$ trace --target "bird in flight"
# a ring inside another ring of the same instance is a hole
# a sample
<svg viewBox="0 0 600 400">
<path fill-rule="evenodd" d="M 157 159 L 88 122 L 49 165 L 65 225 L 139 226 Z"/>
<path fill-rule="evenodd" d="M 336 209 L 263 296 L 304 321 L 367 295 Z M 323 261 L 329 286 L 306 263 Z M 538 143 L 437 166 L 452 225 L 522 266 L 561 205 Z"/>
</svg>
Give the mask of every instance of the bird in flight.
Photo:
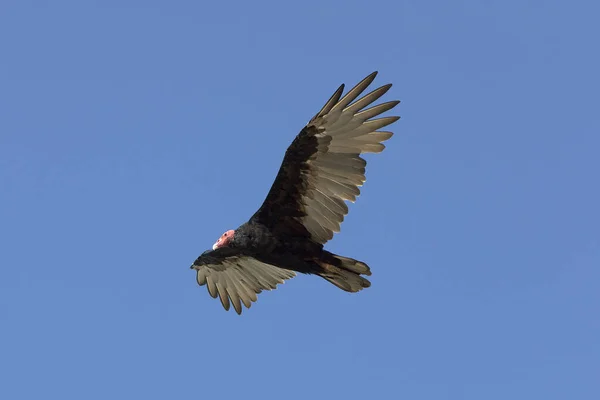
<svg viewBox="0 0 600 400">
<path fill-rule="evenodd" d="M 239 315 L 242 311 L 242 304 L 248 309 L 263 290 L 270 290 L 299 273 L 318 275 L 346 292 L 357 292 L 371 285 L 365 277 L 371 275 L 370 268 L 364 262 L 334 254 L 324 249 L 324 244 L 333 237 L 334 232 L 339 232 L 341 223 L 348 212 L 346 201 L 354 202 L 360 193 L 359 187 L 365 182 L 365 160 L 359 156 L 363 153 L 379 153 L 385 148 L 382 142 L 392 137 L 392 132 L 378 130 L 397 121 L 399 117 L 391 116 L 372 119 L 395 107 L 400 101 L 391 101 L 368 107 L 390 89 L 391 84 L 384 85 L 357 99 L 375 79 L 377 72 L 373 72 L 343 96 L 344 84 L 340 86 L 322 108 L 299 133 L 287 150 L 276 178 L 263 204 L 249 220 L 234 230 L 227 230 L 212 247 L 196 259 L 191 268 L 196 270 L 198 285 L 205 285 L 213 298 L 219 297 L 226 311 L 232 306 Z"/>
</svg>

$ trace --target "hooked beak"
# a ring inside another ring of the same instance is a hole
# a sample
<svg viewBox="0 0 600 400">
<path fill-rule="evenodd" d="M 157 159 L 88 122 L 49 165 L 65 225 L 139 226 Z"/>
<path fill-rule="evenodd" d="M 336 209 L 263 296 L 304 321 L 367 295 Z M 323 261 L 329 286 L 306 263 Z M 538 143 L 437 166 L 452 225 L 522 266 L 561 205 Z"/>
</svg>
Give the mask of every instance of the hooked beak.
<svg viewBox="0 0 600 400">
<path fill-rule="evenodd" d="M 212 249 L 213 251 L 217 249 L 218 247 L 218 242 L 216 242 L 212 247 Z"/>
</svg>

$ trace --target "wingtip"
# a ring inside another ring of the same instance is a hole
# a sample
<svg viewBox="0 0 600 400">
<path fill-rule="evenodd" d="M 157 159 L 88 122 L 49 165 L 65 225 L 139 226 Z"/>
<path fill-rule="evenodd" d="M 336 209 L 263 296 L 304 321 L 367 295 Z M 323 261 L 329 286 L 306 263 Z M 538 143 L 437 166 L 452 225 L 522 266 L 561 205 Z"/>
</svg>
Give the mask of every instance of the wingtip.
<svg viewBox="0 0 600 400">
<path fill-rule="evenodd" d="M 364 85 L 364 87 L 362 90 L 367 87 L 373 82 L 376 77 L 378 73 L 378 71 L 374 71 L 366 77 L 360 82 L 355 86 L 358 87 Z"/>
</svg>

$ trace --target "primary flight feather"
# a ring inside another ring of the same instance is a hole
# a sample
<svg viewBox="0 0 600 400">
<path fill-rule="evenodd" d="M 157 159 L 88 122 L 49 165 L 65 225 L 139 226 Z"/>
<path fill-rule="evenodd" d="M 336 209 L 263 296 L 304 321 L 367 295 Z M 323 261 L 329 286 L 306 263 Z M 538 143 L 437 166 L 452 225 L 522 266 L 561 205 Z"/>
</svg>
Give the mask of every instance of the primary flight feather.
<svg viewBox="0 0 600 400">
<path fill-rule="evenodd" d="M 373 72 L 343 96 L 344 84 L 340 86 L 322 108 L 299 133 L 287 150 L 276 178 L 263 204 L 249 220 L 236 229 L 225 232 L 210 249 L 196 259 L 191 268 L 197 270 L 197 283 L 207 286 L 209 294 L 214 298 L 218 297 L 226 311 L 232 306 L 239 315 L 242 311 L 242 304 L 249 309 L 261 291 L 275 289 L 276 285 L 295 276 L 295 272 L 318 275 L 345 291 L 356 292 L 371 285 L 364 275 L 371 275 L 370 268 L 363 262 L 324 251 L 323 245 L 337 233 L 348 210 L 346 201 L 354 202 L 360 193 L 359 187 L 365 182 L 365 161 L 359 154 L 380 152 L 386 147 L 381 143 L 392 136 L 392 132 L 379 130 L 397 121 L 400 117 L 373 118 L 395 107 L 400 101 L 390 101 L 369 107 L 391 88 L 391 84 L 380 87 L 356 100 L 374 80 L 378 72 Z"/>
</svg>

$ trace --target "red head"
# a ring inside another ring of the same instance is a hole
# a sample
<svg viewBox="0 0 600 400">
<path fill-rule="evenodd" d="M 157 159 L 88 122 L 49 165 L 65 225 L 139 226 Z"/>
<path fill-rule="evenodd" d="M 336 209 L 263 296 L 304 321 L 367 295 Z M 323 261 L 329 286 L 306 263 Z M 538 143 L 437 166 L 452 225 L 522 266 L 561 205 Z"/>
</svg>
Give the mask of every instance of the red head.
<svg viewBox="0 0 600 400">
<path fill-rule="evenodd" d="M 218 248 L 227 246 L 234 235 L 234 230 L 228 230 L 222 235 L 221 236 L 213 246 L 212 249 L 215 250 Z"/>
</svg>

